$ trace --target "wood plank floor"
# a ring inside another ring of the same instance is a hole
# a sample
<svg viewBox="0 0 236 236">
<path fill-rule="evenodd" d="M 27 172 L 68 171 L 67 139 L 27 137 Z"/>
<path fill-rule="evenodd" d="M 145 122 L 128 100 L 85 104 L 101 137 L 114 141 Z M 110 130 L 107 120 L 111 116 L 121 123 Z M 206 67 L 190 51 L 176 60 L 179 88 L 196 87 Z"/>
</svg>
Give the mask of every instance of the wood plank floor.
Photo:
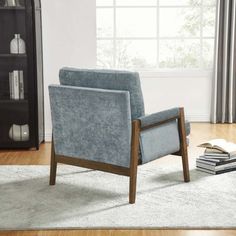
<svg viewBox="0 0 236 236">
<path fill-rule="evenodd" d="M 177 230 L 166 230 L 161 230 L 55 230 L 47 231 L 49 230 L 37 231 L 0 231 L 0 236 L 66 236 L 70 235 L 75 236 L 129 236 L 197 236 L 236 236 L 236 230 L 185 230 L 181 229 Z M 236 124 L 219 124 L 215 125 L 204 123 L 193 123 L 191 125 L 192 129 L 190 139 L 190 158 L 196 158 L 196 155 L 194 155 L 196 145 L 204 141 L 215 138 L 224 138 L 230 141 L 236 142 Z M 50 160 L 50 151 L 51 143 L 46 143 L 42 144 L 39 151 L 29 150 L 4 150 L 0 151 L 0 165 L 40 165 L 49 164 Z M 168 158 L 162 158 L 156 162 L 166 162 L 168 165 Z M 236 228 L 236 221 L 235 226 Z"/>
<path fill-rule="evenodd" d="M 213 230 L 159 230 L 63 230 L 57 231 L 59 230 L 55 230 L 53 231 L 32 231 L 4 232 L 0 232 L 0 236 L 235 236 L 236 232 L 232 230 L 217 230 L 219 231 Z"/>
</svg>

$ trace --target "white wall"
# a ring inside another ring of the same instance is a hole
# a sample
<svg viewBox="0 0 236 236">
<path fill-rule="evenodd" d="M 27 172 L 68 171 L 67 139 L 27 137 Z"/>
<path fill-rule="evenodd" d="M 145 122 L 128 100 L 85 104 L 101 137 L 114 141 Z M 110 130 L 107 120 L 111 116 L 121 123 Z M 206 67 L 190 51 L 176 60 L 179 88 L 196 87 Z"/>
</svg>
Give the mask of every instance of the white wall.
<svg viewBox="0 0 236 236">
<path fill-rule="evenodd" d="M 45 126 L 46 140 L 50 140 L 51 134 L 51 122 L 48 92 L 48 85 L 54 83 L 58 83 L 58 72 L 61 67 L 66 66 L 71 66 L 83 68 L 94 68 L 96 63 L 96 23 L 95 6 L 96 0 L 42 0 L 43 39 L 44 59 L 44 76 L 45 98 Z M 187 118 L 192 121 L 208 121 L 210 116 L 211 81 L 209 77 L 198 77 L 172 78 L 141 78 L 146 110 L 146 113 L 152 113 L 164 109 L 177 106 L 184 106 L 187 114 Z"/>
<path fill-rule="evenodd" d="M 50 139 L 51 135 L 51 121 L 48 91 L 48 85 L 54 83 L 58 84 L 58 73 L 60 68 L 64 66 L 71 66 L 85 68 L 91 67 L 92 69 L 95 65 L 96 55 L 96 43 L 95 39 L 96 35 L 96 27 L 95 4 L 96 0 L 42 0 L 42 13 L 43 35 L 44 70 L 45 107 L 45 128 L 46 140 Z"/>
<path fill-rule="evenodd" d="M 206 122 L 210 121 L 211 85 L 211 79 L 209 75 L 204 77 L 182 77 L 173 78 L 175 77 L 165 78 L 142 78 L 141 81 L 144 96 L 146 113 L 150 114 L 156 111 L 178 106 L 182 106 L 185 108 L 186 118 L 191 121 Z"/>
</svg>

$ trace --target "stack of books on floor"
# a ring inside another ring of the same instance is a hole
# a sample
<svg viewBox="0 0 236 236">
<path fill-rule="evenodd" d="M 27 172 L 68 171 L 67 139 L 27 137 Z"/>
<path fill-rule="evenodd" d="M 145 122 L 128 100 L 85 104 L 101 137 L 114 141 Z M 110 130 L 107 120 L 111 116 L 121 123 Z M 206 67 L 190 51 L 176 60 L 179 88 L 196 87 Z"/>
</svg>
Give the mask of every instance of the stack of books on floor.
<svg viewBox="0 0 236 236">
<path fill-rule="evenodd" d="M 236 144 L 227 141 L 223 139 L 216 139 L 209 141 L 198 146 L 205 148 L 204 155 L 203 155 L 198 158 L 197 157 L 196 164 L 197 170 L 209 173 L 210 174 L 214 174 L 214 175 L 228 172 L 236 170 Z"/>
</svg>

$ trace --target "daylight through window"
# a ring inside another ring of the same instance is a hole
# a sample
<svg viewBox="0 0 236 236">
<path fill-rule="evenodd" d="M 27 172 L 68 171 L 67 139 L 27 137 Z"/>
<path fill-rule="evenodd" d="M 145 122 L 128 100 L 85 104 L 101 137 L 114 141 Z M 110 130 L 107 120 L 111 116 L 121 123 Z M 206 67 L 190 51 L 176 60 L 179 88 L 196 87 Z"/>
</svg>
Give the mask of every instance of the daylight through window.
<svg viewBox="0 0 236 236">
<path fill-rule="evenodd" d="M 213 59 L 215 26 L 216 0 L 97 0 L 97 66 L 103 68 L 114 68 L 137 69 L 145 71 L 152 71 L 170 69 L 197 69 L 206 70 L 212 68 Z"/>
</svg>

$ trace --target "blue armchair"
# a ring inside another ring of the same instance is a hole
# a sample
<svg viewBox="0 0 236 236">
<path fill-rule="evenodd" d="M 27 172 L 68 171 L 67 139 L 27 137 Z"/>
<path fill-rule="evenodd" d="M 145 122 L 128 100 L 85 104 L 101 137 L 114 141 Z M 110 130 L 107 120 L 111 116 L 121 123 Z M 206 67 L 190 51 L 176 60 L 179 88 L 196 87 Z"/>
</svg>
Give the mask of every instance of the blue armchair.
<svg viewBox="0 0 236 236">
<path fill-rule="evenodd" d="M 190 180 L 189 173 L 187 147 L 187 136 L 190 132 L 190 127 L 189 123 L 185 123 L 184 112 L 183 108 L 175 108 L 145 116 L 143 98 L 140 83 L 139 74 L 134 72 L 110 70 L 87 70 L 67 68 L 60 69 L 60 85 L 50 85 L 49 90 L 53 131 L 50 177 L 50 185 L 55 185 L 56 175 L 57 163 L 61 163 L 79 166 L 126 176 L 130 178 L 129 203 L 135 203 L 136 190 L 137 168 L 139 164 L 144 164 L 151 161 L 169 154 L 182 156 L 184 179 L 186 183 Z"/>
</svg>

